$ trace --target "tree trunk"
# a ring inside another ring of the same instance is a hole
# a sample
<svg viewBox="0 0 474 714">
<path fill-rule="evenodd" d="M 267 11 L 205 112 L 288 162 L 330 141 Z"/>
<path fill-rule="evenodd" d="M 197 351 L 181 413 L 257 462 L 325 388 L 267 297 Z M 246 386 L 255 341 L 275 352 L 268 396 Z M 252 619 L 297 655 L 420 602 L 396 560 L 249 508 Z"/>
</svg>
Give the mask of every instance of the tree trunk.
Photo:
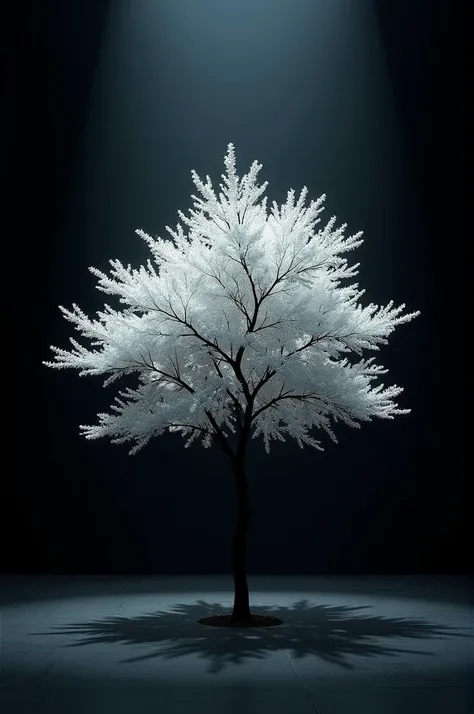
<svg viewBox="0 0 474 714">
<path fill-rule="evenodd" d="M 246 556 L 248 528 L 252 510 L 250 506 L 247 481 L 244 467 L 236 467 L 234 471 L 237 497 L 237 520 L 232 545 L 232 567 L 234 582 L 234 603 L 231 619 L 235 622 L 249 622 L 251 618 L 248 587 L 246 573 Z"/>
</svg>

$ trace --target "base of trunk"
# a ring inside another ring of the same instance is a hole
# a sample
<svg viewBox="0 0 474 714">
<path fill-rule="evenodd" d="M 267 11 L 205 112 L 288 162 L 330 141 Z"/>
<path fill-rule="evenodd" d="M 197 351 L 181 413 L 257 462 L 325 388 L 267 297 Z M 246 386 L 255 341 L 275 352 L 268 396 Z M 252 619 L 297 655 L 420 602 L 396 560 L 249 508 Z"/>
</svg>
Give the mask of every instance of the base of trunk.
<svg viewBox="0 0 474 714">
<path fill-rule="evenodd" d="M 251 614 L 249 619 L 236 620 L 230 613 L 229 615 L 216 615 L 203 618 L 197 621 L 200 624 L 217 627 L 269 627 L 283 624 L 283 620 L 271 616 L 257 615 Z"/>
</svg>

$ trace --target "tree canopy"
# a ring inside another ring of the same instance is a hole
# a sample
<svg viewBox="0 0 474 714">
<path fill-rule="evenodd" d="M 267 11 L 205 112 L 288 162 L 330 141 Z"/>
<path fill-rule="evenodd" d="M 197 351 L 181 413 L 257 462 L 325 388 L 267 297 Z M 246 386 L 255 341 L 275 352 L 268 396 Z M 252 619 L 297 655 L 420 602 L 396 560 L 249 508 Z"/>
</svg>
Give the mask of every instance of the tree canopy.
<svg viewBox="0 0 474 714">
<path fill-rule="evenodd" d="M 305 444 L 321 449 L 321 442 L 309 433 L 320 428 L 336 441 L 332 425 L 339 420 L 355 428 L 375 417 L 390 419 L 409 410 L 399 408 L 395 400 L 403 388 L 378 383 L 378 377 L 388 371 L 363 354 L 384 346 L 395 327 L 411 320 L 420 313 L 404 313 L 405 306 L 361 304 L 362 290 L 354 279 L 359 264 L 349 265 L 344 255 L 362 244 L 362 231 L 346 238 L 346 223 L 337 227 L 334 215 L 323 228 L 319 226 L 325 195 L 305 206 L 308 189 L 304 186 L 296 202 L 294 189 L 288 191 L 286 203 L 268 208 L 266 198 L 261 199 L 268 182 L 256 183 L 261 166 L 256 160 L 242 179 L 237 176 L 234 147 L 229 143 L 218 195 L 208 175 L 204 183 L 193 170 L 192 177 L 198 193 L 187 216 L 178 210 L 181 221 L 175 230 L 165 226 L 172 239 L 153 238 L 140 229 L 135 232 L 148 244 L 152 258 L 136 269 L 111 259 L 109 275 L 91 267 L 99 291 L 119 297 L 122 309 L 106 305 L 92 320 L 75 303 L 70 310 L 60 306 L 63 315 L 89 343 L 87 347 L 71 337 L 71 350 L 52 347 L 55 361 L 43 363 L 52 368 L 77 368 L 80 375 L 106 375 L 105 386 L 124 375 L 137 373 L 138 385 L 118 392 L 110 413 L 99 413 L 99 424 L 79 427 L 87 440 L 107 436 L 115 443 L 133 441 L 132 455 L 167 429 L 187 437 L 186 447 L 197 437 L 206 448 L 216 439 L 229 454 L 228 432 L 262 437 L 268 453 L 271 440 L 293 437 L 301 448 Z"/>
</svg>

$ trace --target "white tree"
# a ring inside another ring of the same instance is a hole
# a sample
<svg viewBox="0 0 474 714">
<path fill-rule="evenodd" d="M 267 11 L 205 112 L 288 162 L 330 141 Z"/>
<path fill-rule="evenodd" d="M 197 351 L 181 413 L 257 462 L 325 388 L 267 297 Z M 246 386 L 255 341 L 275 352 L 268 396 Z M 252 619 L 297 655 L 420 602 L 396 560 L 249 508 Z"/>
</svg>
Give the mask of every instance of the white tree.
<svg viewBox="0 0 474 714">
<path fill-rule="evenodd" d="M 232 546 L 235 593 L 233 612 L 226 624 L 270 624 L 250 614 L 245 564 L 247 532 L 251 512 L 245 470 L 245 456 L 249 438 L 262 437 L 268 453 L 272 439 L 285 440 L 285 435 L 320 450 L 323 446 L 311 433 L 321 429 L 336 442 L 332 426 L 339 420 L 354 428 L 374 417 L 388 419 L 411 410 L 398 408 L 395 400 L 403 388 L 374 383 L 386 370 L 362 353 L 379 350 L 397 325 L 411 321 L 419 312 L 403 314 L 405 306 L 359 304 L 364 291 L 346 281 L 357 275 L 357 265 L 349 266 L 343 255 L 362 244 L 362 232 L 345 237 L 346 224 L 336 227 L 335 216 L 323 227 L 316 228 L 326 195 L 304 207 L 308 190 L 304 186 L 296 203 L 293 189 L 281 207 L 274 202 L 269 212 L 262 196 L 268 183 L 256 183 L 261 166 L 256 160 L 241 179 L 236 173 L 234 146 L 229 143 L 218 197 L 208 175 L 205 184 L 193 170 L 192 177 L 200 196 L 194 195 L 189 217 L 178 211 L 181 221 L 176 230 L 166 227 L 173 240 L 154 239 L 141 230 L 135 232 L 147 242 L 153 259 L 137 269 L 113 259 L 109 276 L 91 267 L 101 292 L 118 296 L 123 308 L 117 310 L 107 305 L 92 320 L 74 303 L 71 310 L 60 307 L 63 314 L 90 343 L 88 348 L 70 337 L 71 351 L 52 346 L 55 361 L 43 364 L 58 369 L 76 367 L 81 375 L 107 375 L 104 386 L 127 374 L 138 373 L 138 386 L 120 391 L 111 413 L 99 413 L 99 424 L 79 427 L 88 440 L 108 436 L 113 443 L 134 442 L 131 455 L 166 430 L 187 436 L 186 448 L 198 437 L 205 448 L 218 444 L 235 474 L 238 509 L 237 524 Z"/>
</svg>

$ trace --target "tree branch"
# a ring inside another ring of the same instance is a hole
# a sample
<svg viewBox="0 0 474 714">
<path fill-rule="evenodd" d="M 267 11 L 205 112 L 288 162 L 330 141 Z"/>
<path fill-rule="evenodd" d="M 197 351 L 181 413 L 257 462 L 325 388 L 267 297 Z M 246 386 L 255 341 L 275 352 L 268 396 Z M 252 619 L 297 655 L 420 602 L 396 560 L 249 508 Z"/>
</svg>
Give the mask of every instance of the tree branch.
<svg viewBox="0 0 474 714">
<path fill-rule="evenodd" d="M 214 429 L 214 436 L 228 459 L 230 464 L 234 465 L 236 460 L 236 456 L 233 452 L 225 438 L 224 433 L 218 425 L 211 413 L 207 410 L 204 411 L 206 415 Z"/>
<path fill-rule="evenodd" d="M 316 393 L 311 393 L 306 395 L 302 394 L 287 394 L 283 395 L 280 391 L 280 395 L 274 398 L 253 413 L 252 417 L 252 421 L 261 413 L 270 407 L 281 401 L 285 399 L 295 399 L 301 401 L 305 401 L 310 399 L 315 398 L 322 400 L 322 397 Z"/>
<path fill-rule="evenodd" d="M 143 355 L 139 355 L 143 361 L 143 365 L 138 362 L 139 367 L 145 365 L 149 369 L 167 378 L 180 385 L 191 393 L 195 393 L 195 390 L 182 380 L 179 375 L 174 375 L 170 374 L 158 369 L 154 364 L 150 354 L 150 362 L 148 364 Z M 172 362 L 171 357 L 170 360 Z"/>
<path fill-rule="evenodd" d="M 258 383 L 252 393 L 252 398 L 254 399 L 256 395 L 264 384 L 265 384 L 276 374 L 276 370 L 271 370 L 267 367 L 263 376 Z"/>
</svg>

